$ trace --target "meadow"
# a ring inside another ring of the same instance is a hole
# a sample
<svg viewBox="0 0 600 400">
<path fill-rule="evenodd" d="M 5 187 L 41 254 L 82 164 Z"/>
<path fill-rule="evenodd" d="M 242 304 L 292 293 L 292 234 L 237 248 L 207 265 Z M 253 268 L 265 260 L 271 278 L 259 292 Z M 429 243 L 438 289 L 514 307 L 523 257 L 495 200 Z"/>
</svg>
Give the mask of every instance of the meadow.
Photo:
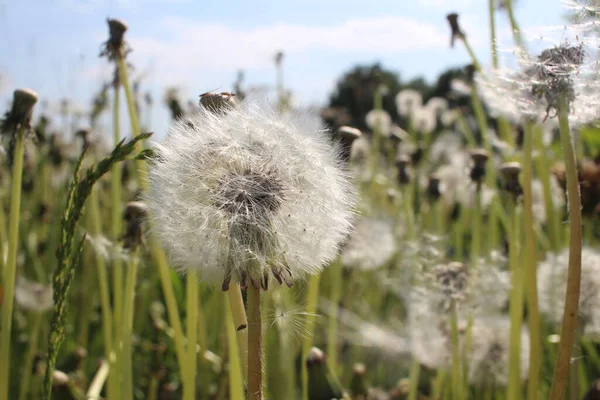
<svg viewBox="0 0 600 400">
<path fill-rule="evenodd" d="M 61 112 L 38 111 L 43 93 L 17 88 L 1 122 L 3 168 L 0 172 L 0 400 L 52 399 L 371 400 L 441 400 L 600 399 L 600 233 L 597 228 L 600 209 L 600 65 L 598 61 L 599 3 L 595 0 L 565 0 L 566 21 L 559 42 L 543 36 L 529 37 L 519 28 L 511 0 L 489 1 L 491 66 L 480 64 L 456 13 L 446 15 L 452 46 L 464 46 L 472 58 L 430 88 L 413 82 L 401 87 L 393 73 L 378 66 L 358 67 L 341 78 L 328 106 L 320 110 L 296 108 L 285 88 L 285 49 L 274 56 L 277 99 L 260 99 L 238 79 L 230 92 L 199 93 L 199 102 L 187 107 L 174 90 L 166 93 L 163 106 L 172 112 L 171 126 L 159 139 L 142 117 L 153 102 L 131 78 L 127 30 L 136 28 L 118 19 L 107 19 L 108 36 L 100 54 L 114 69 L 114 79 L 103 86 L 85 113 L 72 116 L 66 101 Z M 496 48 L 496 18 L 509 18 L 515 47 L 507 51 Z M 101 128 L 100 117 L 113 122 L 108 133 Z"/>
</svg>

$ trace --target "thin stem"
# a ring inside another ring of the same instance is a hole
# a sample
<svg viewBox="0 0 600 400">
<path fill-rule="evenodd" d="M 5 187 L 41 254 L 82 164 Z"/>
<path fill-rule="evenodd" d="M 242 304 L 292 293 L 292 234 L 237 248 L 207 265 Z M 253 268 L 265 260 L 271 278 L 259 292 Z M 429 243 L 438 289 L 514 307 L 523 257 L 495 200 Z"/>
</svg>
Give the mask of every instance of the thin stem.
<svg viewBox="0 0 600 400">
<path fill-rule="evenodd" d="M 2 281 L 4 286 L 4 293 L 2 305 L 0 340 L 0 400 L 9 400 L 9 395 L 8 390 L 10 379 L 9 375 L 10 371 L 11 331 L 14 301 L 14 296 L 16 273 L 16 265 L 18 249 L 21 194 L 24 148 L 25 127 L 23 125 L 16 134 L 15 140 L 14 157 L 14 161 L 12 170 L 11 189 L 11 202 L 10 206 L 8 248 L 7 261 L 4 268 Z"/>
<path fill-rule="evenodd" d="M 490 30 L 490 40 L 492 61 L 492 65 L 494 69 L 498 68 L 497 42 L 496 37 L 496 29 L 495 14 L 495 10 L 496 0 L 489 0 L 488 3 L 489 12 Z"/>
<path fill-rule="evenodd" d="M 247 290 L 248 310 L 248 324 L 249 322 L 248 334 L 248 400 L 262 400 L 262 331 L 261 308 L 260 302 L 261 298 L 260 288 L 256 288 L 252 285 L 249 285 Z"/>
<path fill-rule="evenodd" d="M 133 380 L 133 364 L 132 359 L 133 355 L 132 346 L 133 324 L 133 318 L 135 302 L 135 289 L 137 277 L 138 263 L 138 258 L 136 252 L 130 255 L 130 261 L 127 270 L 124 301 L 124 305 L 122 327 L 122 341 L 121 364 L 122 390 L 121 396 L 125 400 L 132 400 L 134 397 L 133 393 L 134 389 Z"/>
<path fill-rule="evenodd" d="M 509 375 L 507 389 L 507 400 L 521 400 L 521 363 L 520 359 L 521 345 L 521 332 L 523 313 L 523 269 L 519 261 L 519 245 L 520 241 L 519 228 L 520 221 L 516 201 L 510 201 L 510 215 L 511 217 L 509 226 L 510 230 L 509 239 L 509 262 L 511 274 L 510 309 L 509 308 L 510 323 Z"/>
<path fill-rule="evenodd" d="M 558 110 L 560 134 L 564 157 L 567 186 L 568 201 L 570 225 L 569 262 L 564 312 L 559 347 L 549 399 L 554 400 L 560 400 L 564 398 L 570 365 L 570 361 L 576 334 L 580 290 L 581 268 L 582 236 L 581 202 L 579 188 L 575 154 L 571 137 L 568 116 L 568 103 L 563 99 Z"/>
<path fill-rule="evenodd" d="M 451 374 L 453 399 L 463 399 L 462 376 L 461 378 L 462 373 L 459 344 L 458 320 L 456 310 L 456 306 L 453 300 L 451 307 L 451 313 L 450 317 L 451 329 L 452 355 L 452 369 Z"/>
<path fill-rule="evenodd" d="M 98 400 L 101 398 L 100 395 L 102 388 L 109 374 L 109 363 L 104 359 L 101 363 L 100 367 L 97 372 L 92 381 L 86 395 L 86 399 L 93 400 Z"/>
<path fill-rule="evenodd" d="M 331 296 L 330 300 L 332 308 L 328 322 L 327 337 L 327 346 L 328 364 L 332 371 L 337 375 L 338 335 L 338 305 L 340 300 L 342 289 L 342 265 L 341 258 L 339 257 L 330 265 L 331 277 Z"/>
<path fill-rule="evenodd" d="M 307 318 L 306 319 L 305 330 L 306 334 L 303 340 L 302 345 L 301 369 L 302 395 L 302 400 L 309 400 L 308 385 L 308 370 L 306 364 L 306 360 L 312 346 L 313 341 L 314 321 L 314 314 L 316 310 L 318 299 L 320 278 L 320 274 L 318 274 L 310 277 L 308 284 L 308 293 L 306 311 Z"/>
<path fill-rule="evenodd" d="M 36 313 L 32 316 L 33 322 L 31 332 L 29 333 L 30 341 L 28 350 L 25 359 L 21 380 L 19 395 L 19 400 L 24 400 L 26 399 L 30 389 L 31 379 L 33 364 L 38 345 L 38 338 L 40 331 L 42 320 L 42 313 Z"/>
<path fill-rule="evenodd" d="M 407 400 L 417 400 L 418 393 L 418 389 L 420 370 L 420 364 L 418 360 L 414 358 L 411 365 L 410 372 L 410 383 L 408 396 Z"/>
<path fill-rule="evenodd" d="M 481 64 L 480 64 L 474 51 L 465 36 L 462 40 L 466 49 L 468 52 L 472 60 L 472 62 L 476 70 L 476 71 L 480 72 L 482 71 Z"/>
<path fill-rule="evenodd" d="M 241 361 L 243 377 L 247 380 L 248 374 L 248 323 L 240 285 L 238 284 L 232 284 L 227 292 L 230 307 L 237 338 L 239 351 L 238 357 Z"/>
<path fill-rule="evenodd" d="M 183 385 L 183 400 L 194 400 L 196 397 L 196 387 L 195 382 L 197 366 L 198 362 L 197 357 L 197 336 L 198 326 L 197 321 L 199 300 L 198 302 L 198 272 L 194 269 L 190 269 L 187 276 L 186 305 L 187 344 L 186 373 Z"/>
<path fill-rule="evenodd" d="M 525 50 L 524 42 L 521 35 L 519 26 L 514 13 L 513 2 L 512 0 L 506 0 L 505 5 L 511 26 L 514 41 L 521 49 Z"/>
<path fill-rule="evenodd" d="M 474 194 L 475 198 L 475 207 L 472 214 L 473 232 L 471 246 L 471 267 L 474 268 L 476 267 L 480 257 L 481 249 L 482 223 L 482 215 L 481 192 L 481 188 L 479 183 Z"/>
<path fill-rule="evenodd" d="M 104 356 L 106 361 L 111 364 L 113 373 L 109 375 L 108 379 L 107 392 L 109 398 L 114 398 L 111 396 L 118 396 L 120 388 L 119 381 L 119 374 L 114 363 L 114 357 L 112 357 L 113 343 L 113 329 L 112 310 L 110 300 L 110 296 L 109 281 L 106 263 L 103 257 L 95 251 L 95 262 L 97 270 L 101 304 L 102 324 L 104 343 Z M 89 200 L 89 210 L 91 218 L 91 230 L 93 235 L 97 236 L 101 234 L 101 217 L 97 189 L 93 188 L 90 194 Z"/>
<path fill-rule="evenodd" d="M 538 397 L 540 368 L 542 359 L 540 318 L 538 304 L 536 250 L 533 213 L 532 185 L 533 153 L 533 136 L 534 134 L 531 123 L 526 123 L 524 142 L 523 179 L 523 192 L 525 249 L 524 254 L 524 263 L 527 273 L 527 280 L 528 321 L 530 336 L 530 366 L 527 390 L 527 399 L 535 399 Z"/>
<path fill-rule="evenodd" d="M 173 335 L 178 362 L 181 372 L 185 377 L 185 368 L 186 366 L 184 353 L 184 336 L 181 321 L 173 288 L 171 283 L 168 263 L 164 252 L 154 237 L 151 235 L 149 245 L 152 256 L 158 267 L 162 289 L 166 304 L 169 321 L 175 335 Z M 117 61 L 121 83 L 125 90 L 132 132 L 135 138 L 140 134 L 139 123 L 132 91 L 129 84 L 128 75 L 126 64 L 123 58 L 119 57 Z M 148 184 L 146 177 L 147 173 L 147 164 L 140 159 L 137 163 L 138 179 L 139 184 L 142 189 L 147 190 Z"/>
<path fill-rule="evenodd" d="M 551 179 L 549 167 L 550 164 L 547 158 L 546 150 L 542 140 L 542 136 L 543 134 L 541 125 L 536 125 L 534 128 L 534 138 L 538 156 L 536 160 L 536 169 L 542 183 L 545 205 L 547 219 L 549 227 L 549 233 L 551 248 L 554 252 L 558 252 L 560 249 L 562 244 L 561 235 L 562 230 L 558 214 L 553 199 L 550 179 Z"/>
<path fill-rule="evenodd" d="M 226 325 L 228 344 L 230 365 L 229 374 L 229 386 L 230 400 L 244 400 L 244 384 L 242 372 L 243 368 L 239 358 L 240 351 L 238 345 L 238 332 L 235 327 L 231 301 L 226 301 L 225 307 L 227 315 L 226 316 Z M 235 289 L 234 287 L 230 287 L 229 292 Z M 246 327 L 242 331 L 247 332 Z M 238 290 L 240 285 L 236 285 Z M 247 348 L 247 341 L 245 346 Z"/>
</svg>

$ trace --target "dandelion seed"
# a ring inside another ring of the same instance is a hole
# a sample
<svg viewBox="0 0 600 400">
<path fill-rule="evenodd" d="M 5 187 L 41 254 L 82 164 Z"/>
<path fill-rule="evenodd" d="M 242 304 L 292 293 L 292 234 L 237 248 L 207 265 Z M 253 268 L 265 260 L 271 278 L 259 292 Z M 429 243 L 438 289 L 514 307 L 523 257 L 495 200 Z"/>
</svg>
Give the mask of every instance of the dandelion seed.
<svg viewBox="0 0 600 400">
<path fill-rule="evenodd" d="M 313 320 L 317 320 L 321 317 L 319 314 L 307 312 L 305 307 L 300 307 L 287 310 L 277 310 L 272 315 L 272 321 L 269 328 L 277 327 L 279 331 L 294 338 L 299 343 L 305 338 L 311 337 L 313 333 L 307 326 L 307 320 L 311 319 Z"/>
<path fill-rule="evenodd" d="M 149 174 L 151 189 L 146 197 L 152 225 L 174 263 L 182 269 L 197 268 L 203 279 L 210 283 L 220 282 L 225 291 L 231 282 L 267 287 L 270 276 L 289 285 L 296 279 L 317 272 L 336 256 L 339 244 L 351 230 L 355 195 L 346 173 L 342 168 L 339 153 L 309 115 L 301 112 L 289 117 L 256 105 L 243 103 L 225 113 L 215 113 L 202 109 L 195 114 L 175 122 L 164 142 L 155 146 L 156 156 L 152 162 Z"/>
<path fill-rule="evenodd" d="M 413 125 L 416 131 L 423 134 L 431 134 L 436 128 L 437 123 L 435 111 L 429 108 L 420 108 L 413 111 L 412 120 Z"/>
</svg>

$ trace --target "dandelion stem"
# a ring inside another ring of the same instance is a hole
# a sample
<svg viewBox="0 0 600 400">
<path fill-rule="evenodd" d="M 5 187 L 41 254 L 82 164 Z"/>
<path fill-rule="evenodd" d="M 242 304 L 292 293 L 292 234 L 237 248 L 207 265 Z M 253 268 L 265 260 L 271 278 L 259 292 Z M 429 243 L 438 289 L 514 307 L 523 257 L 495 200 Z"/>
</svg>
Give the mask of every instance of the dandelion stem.
<svg viewBox="0 0 600 400">
<path fill-rule="evenodd" d="M 231 311 L 239 348 L 238 356 L 241 361 L 243 375 L 246 380 L 248 376 L 248 323 L 243 299 L 242 296 L 240 284 L 232 284 L 227 292 L 228 300 Z"/>
<path fill-rule="evenodd" d="M 511 274 L 510 308 L 509 307 L 510 323 L 510 330 L 509 373 L 506 400 L 521 400 L 521 363 L 520 359 L 521 345 L 521 332 L 523 313 L 523 269 L 519 262 L 520 224 L 519 213 L 517 207 L 517 199 L 510 200 L 510 222 L 508 226 L 510 230 L 509 237 L 509 262 Z"/>
<path fill-rule="evenodd" d="M 524 252 L 524 263 L 527 273 L 527 277 L 526 281 L 527 285 L 528 323 L 530 335 L 530 366 L 527 391 L 527 399 L 538 399 L 539 383 L 539 375 L 541 363 L 541 344 L 540 319 L 538 305 L 536 249 L 533 213 L 532 183 L 533 155 L 533 131 L 532 122 L 526 123 L 523 151 L 524 151 L 523 170 L 523 193 L 525 250 Z"/>
<path fill-rule="evenodd" d="M 546 150 L 544 146 L 542 137 L 543 133 L 541 124 L 534 127 L 534 132 L 533 136 L 535 141 L 535 146 L 538 151 L 538 156 L 536 160 L 536 169 L 542 183 L 546 213 L 549 226 L 549 232 L 551 248 L 554 252 L 559 252 L 561 245 L 561 226 L 553 199 L 550 179 L 549 162 L 547 158 Z"/>
<path fill-rule="evenodd" d="M 408 396 L 407 400 L 417 400 L 418 393 L 418 389 L 420 370 L 420 364 L 418 360 L 414 358 L 411 365 L 410 372 L 410 383 Z"/>
<path fill-rule="evenodd" d="M 23 170 L 24 143 L 26 126 L 21 125 L 15 136 L 14 161 L 12 170 L 11 189 L 11 202 L 10 206 L 8 248 L 7 262 L 5 264 L 2 282 L 4 286 L 4 293 L 2 305 L 2 314 L 0 336 L 0 400 L 9 400 L 9 395 L 8 390 L 10 379 L 9 375 L 11 367 L 10 361 L 12 316 L 13 312 L 17 254 L 18 250 L 22 176 Z"/>
<path fill-rule="evenodd" d="M 109 365 L 107 361 L 103 360 L 95 376 L 94 377 L 86 395 L 86 399 L 93 400 L 100 400 L 100 394 L 109 373 Z"/>
<path fill-rule="evenodd" d="M 504 3 L 506 8 L 510 23 L 513 35 L 513 39 L 517 45 L 519 47 L 525 51 L 524 42 L 521 35 L 519 26 L 514 13 L 513 2 L 512 0 L 506 0 Z"/>
<path fill-rule="evenodd" d="M 164 297 L 167 309 L 169 321 L 174 331 L 174 340 L 178 362 L 182 375 L 185 376 L 185 366 L 184 337 L 183 330 L 173 289 L 170 278 L 168 263 L 164 252 L 154 237 L 151 237 L 149 243 L 152 256 L 158 267 Z M 126 64 L 124 58 L 120 56 L 117 61 L 121 83 L 125 90 L 132 131 L 134 138 L 140 134 L 138 119 L 132 92 L 129 84 Z M 139 160 L 137 165 L 139 184 L 143 189 L 147 189 L 147 167 L 144 161 Z"/>
<path fill-rule="evenodd" d="M 248 400 L 262 400 L 262 331 L 261 308 L 260 302 L 261 298 L 260 288 L 255 288 L 251 283 L 247 288 L 248 310 L 248 382 Z"/>
<path fill-rule="evenodd" d="M 238 346 L 239 334 L 235 327 L 231 301 L 226 301 L 225 307 L 227 315 L 226 316 L 226 325 L 228 344 L 230 365 L 229 374 L 229 391 L 231 400 L 244 400 L 244 384 L 242 372 L 242 366 L 240 360 L 240 350 Z M 231 286 L 228 292 L 235 289 Z M 237 285 L 237 290 L 239 293 L 239 285 Z M 246 327 L 242 331 L 247 332 Z M 244 334 L 244 338 L 246 338 L 247 334 Z M 245 311 L 244 313 L 244 320 L 245 318 Z"/>
<path fill-rule="evenodd" d="M 196 388 L 195 381 L 198 361 L 197 358 L 197 336 L 198 326 L 197 322 L 198 312 L 198 292 L 199 280 L 197 271 L 191 268 L 187 273 L 186 308 L 187 342 L 186 375 L 184 375 L 183 392 L 183 400 L 194 400 L 196 397 Z"/>
<path fill-rule="evenodd" d="M 308 293 L 306 311 L 307 312 L 305 336 L 302 343 L 301 371 L 302 387 L 302 400 L 309 400 L 308 383 L 308 369 L 306 363 L 306 361 L 313 343 L 314 319 L 314 314 L 316 310 L 318 299 L 320 278 L 320 274 L 316 274 L 311 276 L 308 283 Z"/>
<path fill-rule="evenodd" d="M 577 325 L 580 289 L 581 269 L 582 235 L 581 203 L 575 154 L 571 137 L 568 116 L 569 108 L 566 100 L 562 98 L 558 111 L 560 135 L 565 164 L 565 172 L 566 176 L 570 225 L 569 262 L 564 312 L 558 353 L 549 398 L 551 400 L 560 400 L 564 398 Z"/>
<path fill-rule="evenodd" d="M 494 69 L 498 68 L 497 42 L 496 37 L 496 29 L 495 14 L 495 10 L 496 0 L 489 0 L 488 3 L 489 12 L 490 30 L 490 41 L 491 47 L 492 65 Z"/>
<path fill-rule="evenodd" d="M 25 400 L 29 392 L 34 359 L 38 346 L 38 342 L 43 316 L 41 313 L 37 312 L 32 316 L 33 322 L 29 337 L 30 337 L 29 346 L 25 359 L 21 380 L 19 395 L 19 400 Z"/>
<path fill-rule="evenodd" d="M 95 262 L 98 274 L 98 279 L 101 303 L 102 323 L 104 342 L 104 356 L 107 362 L 112 365 L 112 369 L 113 373 L 109 373 L 107 391 L 109 398 L 119 395 L 119 374 L 116 369 L 112 355 L 113 345 L 113 333 L 112 312 L 110 300 L 110 293 L 107 267 L 104 258 L 96 252 Z M 89 210 L 92 222 L 92 233 L 96 236 L 100 235 L 102 230 L 101 225 L 101 220 L 97 190 L 92 188 L 89 200 Z"/>
<path fill-rule="evenodd" d="M 334 374 L 338 374 L 337 368 L 338 332 L 338 305 L 340 300 L 342 288 L 342 266 L 341 257 L 339 257 L 330 265 L 331 277 L 331 296 L 330 300 L 332 309 L 330 314 L 327 332 L 327 346 L 328 364 Z"/>
<path fill-rule="evenodd" d="M 462 377 L 461 359 L 460 355 L 459 342 L 458 319 L 456 309 L 456 305 L 454 301 L 452 301 L 450 318 L 451 330 L 452 354 L 452 372 L 451 374 L 453 399 L 463 399 Z"/>
<path fill-rule="evenodd" d="M 472 62 L 475 68 L 478 72 L 482 71 L 481 65 L 479 62 L 475 53 L 466 37 L 463 37 L 462 42 L 463 40 L 464 45 L 472 60 Z"/>
<path fill-rule="evenodd" d="M 130 256 L 130 260 L 127 269 L 122 326 L 122 341 L 121 364 L 122 392 L 121 395 L 124 400 L 132 400 L 134 396 L 133 392 L 134 388 L 133 381 L 133 364 L 132 359 L 133 355 L 132 346 L 133 324 L 133 318 L 135 302 L 135 290 L 138 265 L 139 261 L 135 250 Z"/>
<path fill-rule="evenodd" d="M 127 372 L 123 371 L 122 360 L 123 356 L 122 349 L 123 331 L 124 327 L 123 322 L 123 274 L 122 263 L 118 260 L 114 260 L 112 267 L 114 315 L 113 317 L 115 330 L 114 335 L 115 340 L 113 349 L 115 356 L 114 366 L 113 367 L 114 375 L 123 378 L 127 378 Z M 120 192 L 120 165 L 113 165 L 111 172 L 112 226 L 112 236 L 113 240 L 117 240 L 121 233 L 121 215 Z M 114 87 L 113 116 L 113 126 L 114 144 L 117 145 L 120 140 L 120 106 L 119 87 L 118 85 Z M 133 395 L 126 391 L 120 394 L 126 398 Z M 126 384 L 123 379 L 121 388 L 126 389 Z"/>
</svg>

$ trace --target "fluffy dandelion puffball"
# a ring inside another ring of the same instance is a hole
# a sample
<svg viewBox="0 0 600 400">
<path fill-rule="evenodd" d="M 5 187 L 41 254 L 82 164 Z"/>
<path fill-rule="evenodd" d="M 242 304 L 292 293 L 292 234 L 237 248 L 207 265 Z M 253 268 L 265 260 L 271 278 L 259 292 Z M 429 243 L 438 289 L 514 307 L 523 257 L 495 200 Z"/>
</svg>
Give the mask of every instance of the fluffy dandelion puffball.
<svg viewBox="0 0 600 400">
<path fill-rule="evenodd" d="M 339 150 L 310 115 L 300 111 L 293 115 L 284 115 L 256 103 L 243 103 L 224 112 L 214 113 L 202 108 L 195 114 L 175 122 L 166 139 L 155 147 L 156 153 L 149 172 L 150 190 L 146 198 L 152 227 L 168 252 L 173 263 L 183 269 L 197 268 L 204 280 L 210 283 L 222 283 L 223 290 L 227 290 L 230 282 L 249 283 L 266 288 L 270 276 L 291 286 L 294 279 L 318 272 L 337 255 L 339 245 L 351 230 L 356 195 L 341 161 Z"/>
</svg>

